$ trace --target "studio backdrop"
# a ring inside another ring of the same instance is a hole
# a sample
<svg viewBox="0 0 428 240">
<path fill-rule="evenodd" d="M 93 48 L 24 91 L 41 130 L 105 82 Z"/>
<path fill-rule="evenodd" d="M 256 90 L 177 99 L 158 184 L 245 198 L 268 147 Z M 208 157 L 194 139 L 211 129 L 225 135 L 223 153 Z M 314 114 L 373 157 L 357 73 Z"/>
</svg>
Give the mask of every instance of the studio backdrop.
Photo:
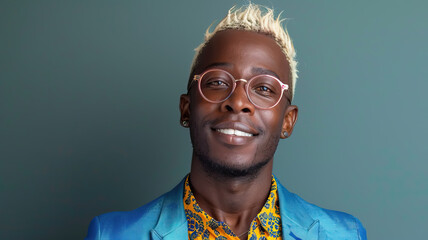
<svg viewBox="0 0 428 240">
<path fill-rule="evenodd" d="M 189 172 L 192 150 L 188 129 L 180 127 L 178 106 L 180 94 L 185 93 L 193 51 L 203 40 L 203 34 L 209 25 L 222 19 L 230 7 L 247 3 L 247 1 L 96 1 L 13 1 L 1 0 L 0 8 L 0 239 L 84 239 L 91 218 L 104 212 L 133 210 L 170 189 Z M 359 218 L 367 229 L 368 239 L 426 239 L 426 224 L 428 220 L 428 203 L 427 90 L 427 1 L 404 1 L 379 0 L 373 1 L 320 1 L 270 0 L 254 2 L 274 8 L 277 14 L 281 11 L 297 51 L 299 75 L 294 102 L 299 108 L 299 117 L 292 136 L 280 141 L 274 160 L 274 173 L 287 188 L 321 207 L 349 212 Z"/>
</svg>

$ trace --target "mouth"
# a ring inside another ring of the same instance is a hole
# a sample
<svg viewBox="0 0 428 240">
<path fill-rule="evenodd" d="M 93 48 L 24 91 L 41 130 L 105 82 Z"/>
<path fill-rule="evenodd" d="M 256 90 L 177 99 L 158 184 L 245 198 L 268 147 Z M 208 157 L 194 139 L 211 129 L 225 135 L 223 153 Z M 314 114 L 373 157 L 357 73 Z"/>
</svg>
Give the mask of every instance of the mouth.
<svg viewBox="0 0 428 240">
<path fill-rule="evenodd" d="M 232 146 L 250 146 L 250 143 L 255 140 L 259 133 L 256 128 L 249 124 L 241 121 L 223 121 L 212 125 L 211 129 L 214 133 L 215 138 L 224 144 L 229 147 Z"/>
<path fill-rule="evenodd" d="M 223 122 L 213 126 L 212 130 L 222 134 L 230 136 L 245 137 L 253 137 L 258 135 L 258 134 L 257 130 L 253 128 L 248 125 L 241 122 Z"/>
<path fill-rule="evenodd" d="M 230 129 L 216 129 L 214 130 L 223 134 L 230 135 L 231 135 L 243 137 L 251 137 L 256 135 L 254 134 L 242 131 L 236 129 L 232 129 L 228 128 Z"/>
</svg>

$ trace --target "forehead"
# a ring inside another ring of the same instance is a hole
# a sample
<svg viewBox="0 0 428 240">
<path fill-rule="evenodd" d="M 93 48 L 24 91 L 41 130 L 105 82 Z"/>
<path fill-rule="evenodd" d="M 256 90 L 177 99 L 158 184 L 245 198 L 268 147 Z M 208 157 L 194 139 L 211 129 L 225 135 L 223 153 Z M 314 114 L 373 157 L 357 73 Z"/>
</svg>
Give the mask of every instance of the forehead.
<svg viewBox="0 0 428 240">
<path fill-rule="evenodd" d="M 256 69 L 264 69 L 276 76 L 284 83 L 289 84 L 289 64 L 284 53 L 273 38 L 265 34 L 239 30 L 225 30 L 217 33 L 213 36 L 204 48 L 199 56 L 197 65 L 194 73 L 199 74 L 205 70 L 211 68 L 221 68 L 230 71 L 235 78 L 249 78 L 257 73 Z"/>
</svg>

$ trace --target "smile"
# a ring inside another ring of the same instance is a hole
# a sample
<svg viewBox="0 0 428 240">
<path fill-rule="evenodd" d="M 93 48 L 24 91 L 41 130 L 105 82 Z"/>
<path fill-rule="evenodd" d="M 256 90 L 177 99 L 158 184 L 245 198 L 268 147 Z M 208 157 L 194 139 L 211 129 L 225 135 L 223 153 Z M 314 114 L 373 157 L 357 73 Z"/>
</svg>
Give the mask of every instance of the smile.
<svg viewBox="0 0 428 240">
<path fill-rule="evenodd" d="M 253 134 L 249 133 L 234 129 L 216 129 L 216 131 L 227 135 L 232 135 L 246 137 L 250 137 L 254 136 Z"/>
</svg>

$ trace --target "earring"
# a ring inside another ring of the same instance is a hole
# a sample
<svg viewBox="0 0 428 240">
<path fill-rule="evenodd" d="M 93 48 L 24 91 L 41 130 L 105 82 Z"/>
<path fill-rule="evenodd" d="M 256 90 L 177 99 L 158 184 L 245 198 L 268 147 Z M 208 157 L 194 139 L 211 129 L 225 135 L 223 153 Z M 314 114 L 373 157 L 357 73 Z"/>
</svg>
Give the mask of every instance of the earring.
<svg viewBox="0 0 428 240">
<path fill-rule="evenodd" d="M 187 128 L 189 126 L 189 122 L 187 120 L 183 120 L 182 122 L 182 126 Z"/>
<path fill-rule="evenodd" d="M 285 132 L 284 130 L 283 135 L 286 139 L 288 136 L 288 132 L 286 131 Z"/>
</svg>

